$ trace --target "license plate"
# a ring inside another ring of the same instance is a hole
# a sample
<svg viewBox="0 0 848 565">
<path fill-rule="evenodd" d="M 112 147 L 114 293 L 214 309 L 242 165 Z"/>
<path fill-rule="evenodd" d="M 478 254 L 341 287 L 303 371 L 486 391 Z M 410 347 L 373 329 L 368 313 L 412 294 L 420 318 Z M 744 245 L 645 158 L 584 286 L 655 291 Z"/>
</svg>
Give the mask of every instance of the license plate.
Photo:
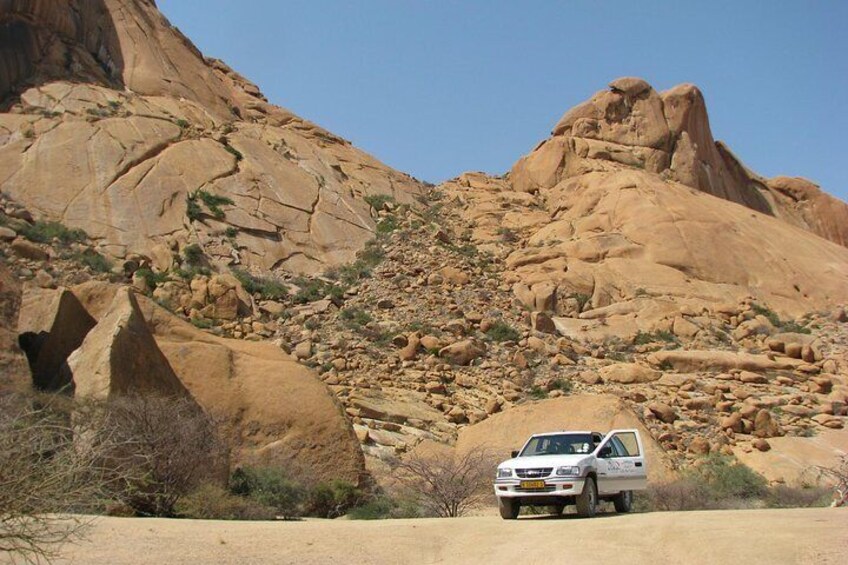
<svg viewBox="0 0 848 565">
<path fill-rule="evenodd" d="M 545 481 L 541 480 L 534 481 L 521 481 L 520 487 L 524 489 L 541 489 L 545 488 Z"/>
</svg>

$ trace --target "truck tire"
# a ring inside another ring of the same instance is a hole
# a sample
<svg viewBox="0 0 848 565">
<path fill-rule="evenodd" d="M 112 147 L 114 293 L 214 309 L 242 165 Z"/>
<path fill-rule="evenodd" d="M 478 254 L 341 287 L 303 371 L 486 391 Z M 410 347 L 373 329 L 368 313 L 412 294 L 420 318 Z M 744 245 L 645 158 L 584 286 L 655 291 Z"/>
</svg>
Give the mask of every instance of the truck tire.
<svg viewBox="0 0 848 565">
<path fill-rule="evenodd" d="M 502 518 L 506 520 L 513 520 L 517 518 L 520 511 L 520 502 L 517 501 L 510 498 L 499 498 L 498 501 L 499 511 Z"/>
<path fill-rule="evenodd" d="M 595 479 L 590 477 L 586 479 L 582 493 L 576 497 L 576 508 L 578 516 L 586 518 L 592 517 L 596 514 L 597 508 L 597 489 Z"/>
<path fill-rule="evenodd" d="M 620 492 L 613 500 L 616 512 L 621 513 L 628 513 L 631 511 L 633 502 L 633 492 L 628 490 Z"/>
</svg>

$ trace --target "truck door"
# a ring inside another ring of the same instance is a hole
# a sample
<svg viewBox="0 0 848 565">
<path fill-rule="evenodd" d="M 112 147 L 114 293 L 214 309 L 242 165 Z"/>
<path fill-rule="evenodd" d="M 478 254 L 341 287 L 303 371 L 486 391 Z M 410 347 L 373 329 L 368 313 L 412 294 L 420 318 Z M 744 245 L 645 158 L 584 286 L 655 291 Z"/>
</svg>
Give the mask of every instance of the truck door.
<svg viewBox="0 0 848 565">
<path fill-rule="evenodd" d="M 612 494 L 629 490 L 641 490 L 646 488 L 647 472 L 642 444 L 637 430 L 614 430 L 607 435 L 595 451 L 596 458 L 598 481 L 598 490 L 601 495 Z"/>
</svg>

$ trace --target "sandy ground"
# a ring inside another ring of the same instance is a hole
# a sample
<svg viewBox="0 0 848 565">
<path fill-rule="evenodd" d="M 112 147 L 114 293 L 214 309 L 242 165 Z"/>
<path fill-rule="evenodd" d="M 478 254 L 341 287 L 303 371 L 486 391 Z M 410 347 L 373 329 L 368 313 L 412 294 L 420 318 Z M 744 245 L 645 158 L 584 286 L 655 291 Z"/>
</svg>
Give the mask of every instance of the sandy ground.
<svg viewBox="0 0 848 565">
<path fill-rule="evenodd" d="M 493 516 L 463 518 L 375 521 L 228 522 L 151 519 L 101 518 L 97 520 L 89 533 L 89 541 L 65 549 L 66 558 L 57 563 L 90 564 L 196 564 L 207 563 L 252 564 L 256 563 L 351 564 L 509 563 L 515 565 L 560 563 L 699 564 L 848 563 L 848 509 L 816 509 L 721 511 L 621 515 L 609 514 L 590 519 L 539 517 L 523 517 L 517 521 L 505 521 Z"/>
</svg>

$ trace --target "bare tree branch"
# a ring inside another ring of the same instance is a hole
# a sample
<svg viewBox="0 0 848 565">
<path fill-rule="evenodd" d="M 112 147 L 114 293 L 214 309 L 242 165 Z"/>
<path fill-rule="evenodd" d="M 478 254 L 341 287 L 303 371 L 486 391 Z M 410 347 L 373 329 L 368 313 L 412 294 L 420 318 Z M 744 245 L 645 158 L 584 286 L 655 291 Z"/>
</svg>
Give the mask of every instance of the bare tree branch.
<svg viewBox="0 0 848 565">
<path fill-rule="evenodd" d="M 426 455 L 414 453 L 395 463 L 396 477 L 400 485 L 424 507 L 433 514 L 442 517 L 459 517 L 483 503 L 491 494 L 489 487 L 494 475 L 495 459 L 489 450 L 480 449 L 464 454 L 442 455 Z"/>
</svg>

